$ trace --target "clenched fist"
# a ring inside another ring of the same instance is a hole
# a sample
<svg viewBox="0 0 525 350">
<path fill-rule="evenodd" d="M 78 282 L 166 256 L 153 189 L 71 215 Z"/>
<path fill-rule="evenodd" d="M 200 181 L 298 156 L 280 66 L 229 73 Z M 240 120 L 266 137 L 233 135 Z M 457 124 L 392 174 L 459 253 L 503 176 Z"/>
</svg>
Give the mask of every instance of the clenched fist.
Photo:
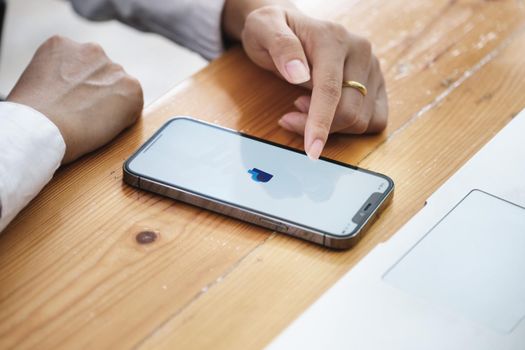
<svg viewBox="0 0 525 350">
<path fill-rule="evenodd" d="M 63 136 L 66 146 L 66 152 L 62 163 L 68 163 L 91 151 L 107 143 L 123 130 L 133 124 L 141 114 L 143 106 L 143 94 L 139 82 L 127 74 L 121 67 L 110 60 L 98 44 L 80 44 L 65 38 L 56 36 L 51 38 L 39 47 L 32 60 L 7 98 L 8 101 L 27 105 L 41 112 L 57 126 Z"/>
</svg>

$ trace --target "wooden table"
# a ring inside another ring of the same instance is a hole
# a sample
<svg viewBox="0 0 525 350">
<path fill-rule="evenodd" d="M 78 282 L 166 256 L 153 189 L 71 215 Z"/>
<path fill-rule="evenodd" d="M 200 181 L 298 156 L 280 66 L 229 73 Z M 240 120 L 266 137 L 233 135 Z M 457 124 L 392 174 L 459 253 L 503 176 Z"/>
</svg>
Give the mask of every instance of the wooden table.
<svg viewBox="0 0 525 350">
<path fill-rule="evenodd" d="M 525 106 L 525 5 L 523 1 L 436 0 L 414 1 L 388 1 L 312 0 L 297 2 L 305 11 L 320 17 L 333 19 L 372 39 L 386 76 L 391 109 L 388 131 L 376 136 L 333 136 L 323 155 L 386 173 L 396 181 L 397 189 L 393 203 L 354 249 L 342 253 L 334 251 L 131 188 L 122 183 L 122 162 L 172 115 L 187 114 L 294 147 L 302 147 L 302 139 L 278 128 L 277 118 L 293 108 L 292 101 L 301 92 L 253 65 L 239 48 L 230 51 L 146 109 L 143 120 L 105 148 L 58 171 L 54 179 L 0 236 L 0 348 L 75 348 L 178 348 L 246 349 L 263 347 L 377 244 L 389 238 L 424 205 L 425 199 Z M 136 236 L 144 231 L 155 231 L 159 237 L 149 244 L 138 244 Z"/>
</svg>

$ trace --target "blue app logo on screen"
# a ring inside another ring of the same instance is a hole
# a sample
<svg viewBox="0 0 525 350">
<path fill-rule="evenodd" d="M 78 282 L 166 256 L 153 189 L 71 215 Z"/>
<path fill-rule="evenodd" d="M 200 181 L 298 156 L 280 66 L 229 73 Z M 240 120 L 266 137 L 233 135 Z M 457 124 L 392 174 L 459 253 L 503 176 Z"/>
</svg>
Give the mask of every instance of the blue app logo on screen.
<svg viewBox="0 0 525 350">
<path fill-rule="evenodd" d="M 265 183 L 269 181 L 273 178 L 273 175 L 256 168 L 255 168 L 248 170 L 248 172 L 249 174 L 250 172 L 252 180 L 256 181 L 257 182 L 261 182 Z"/>
</svg>

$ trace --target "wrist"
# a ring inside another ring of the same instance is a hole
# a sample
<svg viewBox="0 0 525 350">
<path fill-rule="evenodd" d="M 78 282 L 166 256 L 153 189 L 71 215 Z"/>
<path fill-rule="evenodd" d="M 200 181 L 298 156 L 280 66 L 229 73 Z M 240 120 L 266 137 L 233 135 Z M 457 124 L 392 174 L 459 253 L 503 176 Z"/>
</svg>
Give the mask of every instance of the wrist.
<svg viewBox="0 0 525 350">
<path fill-rule="evenodd" d="M 223 11 L 222 20 L 222 29 L 225 36 L 228 40 L 236 41 L 240 41 L 246 18 L 254 11 L 261 8 L 269 6 L 278 6 L 283 8 L 296 9 L 295 5 L 290 0 L 255 0 L 251 1 L 241 0 L 226 0 Z"/>
</svg>

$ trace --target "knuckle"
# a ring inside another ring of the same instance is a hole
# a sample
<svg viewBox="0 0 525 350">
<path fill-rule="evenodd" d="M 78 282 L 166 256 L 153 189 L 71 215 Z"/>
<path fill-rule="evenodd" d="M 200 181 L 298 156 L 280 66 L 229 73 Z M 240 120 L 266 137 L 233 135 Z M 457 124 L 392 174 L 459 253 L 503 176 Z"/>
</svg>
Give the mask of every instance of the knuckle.
<svg viewBox="0 0 525 350">
<path fill-rule="evenodd" d="M 121 71 L 121 76 L 120 80 L 128 90 L 133 90 L 137 88 L 137 86 L 141 86 L 140 85 L 137 79 L 127 74 L 123 71 Z"/>
<path fill-rule="evenodd" d="M 51 49 L 59 47 L 65 44 L 67 40 L 65 37 L 58 35 L 53 35 L 53 36 L 49 38 L 39 47 L 39 51 L 46 50 L 51 50 Z"/>
<path fill-rule="evenodd" d="M 246 19 L 245 22 L 244 26 L 241 32 L 241 41 L 245 46 L 246 44 L 247 43 L 251 43 L 249 39 L 254 38 L 258 30 L 257 27 L 258 27 L 256 19 L 254 19 L 251 13 L 250 13 Z"/>
<path fill-rule="evenodd" d="M 349 35 L 348 31 L 343 25 L 336 23 L 334 23 L 332 29 L 335 39 L 342 44 L 348 41 L 349 37 Z"/>
<path fill-rule="evenodd" d="M 279 15 L 280 11 L 277 6 L 264 6 L 252 11 L 248 15 L 245 20 L 245 27 L 250 27 L 254 26 L 263 25 L 267 23 L 268 19 Z"/>
<path fill-rule="evenodd" d="M 127 74 L 126 74 L 123 80 L 129 89 L 132 95 L 137 96 L 141 96 L 142 98 L 143 93 L 141 85 L 138 79 Z"/>
<path fill-rule="evenodd" d="M 124 86 L 124 95 L 128 102 L 128 105 L 131 111 L 128 115 L 128 122 L 131 123 L 135 122 L 141 114 L 142 109 L 144 104 L 144 100 L 142 87 L 137 79 L 129 75 L 125 74 L 121 80 L 121 82 Z"/>
<path fill-rule="evenodd" d="M 279 6 L 271 5 L 267 5 L 269 6 L 263 6 L 251 12 L 253 13 L 250 13 L 255 15 L 253 16 L 260 17 L 272 17 L 276 15 L 278 15 L 282 13 L 282 11 Z"/>
<path fill-rule="evenodd" d="M 243 27 L 243 32 L 251 32 L 253 27 L 255 27 L 255 25 L 258 21 L 258 15 L 256 12 L 259 10 L 255 10 L 248 14 L 248 15 L 245 20 L 244 29 Z"/>
<path fill-rule="evenodd" d="M 368 128 L 369 123 L 365 120 L 358 120 L 352 127 L 353 132 L 357 134 L 362 134 L 366 132 Z"/>
<path fill-rule="evenodd" d="M 58 45 L 64 43 L 66 40 L 66 38 L 60 35 L 54 35 L 50 38 L 45 42 L 52 45 Z"/>
<path fill-rule="evenodd" d="M 282 32 L 277 32 L 273 35 L 272 42 L 272 51 L 286 51 L 296 47 L 298 44 L 298 39 L 293 35 L 288 33 Z"/>
<path fill-rule="evenodd" d="M 283 13 L 279 14 L 277 6 L 264 6 L 252 11 L 248 15 L 245 20 L 243 29 L 241 35 L 243 43 L 246 38 L 257 37 L 261 30 L 267 30 L 273 28 L 273 21 Z"/>
<path fill-rule="evenodd" d="M 142 86 L 141 85 L 138 79 L 137 79 L 133 77 L 130 81 L 130 85 L 131 85 L 136 95 L 138 95 L 142 96 L 143 94 Z"/>
<path fill-rule="evenodd" d="M 333 77 L 328 77 L 320 87 L 320 91 L 324 97 L 328 98 L 332 100 L 339 100 L 339 99 L 341 95 L 341 83 L 337 78 Z"/>
<path fill-rule="evenodd" d="M 349 109 L 344 115 L 343 113 L 342 119 L 343 123 L 348 127 L 352 126 L 358 122 L 359 118 L 358 112 L 356 107 L 353 106 L 349 108 Z"/>
<path fill-rule="evenodd" d="M 374 55 L 373 56 L 373 65 L 374 69 L 379 70 L 377 71 L 381 71 L 381 64 L 378 58 Z"/>
<path fill-rule="evenodd" d="M 82 45 L 82 48 L 86 53 L 98 55 L 105 55 L 104 51 L 102 47 L 102 46 L 97 43 L 91 42 L 89 42 Z"/>
<path fill-rule="evenodd" d="M 381 67 L 381 64 L 378 58 L 374 55 L 372 55 L 371 70 L 370 74 L 378 76 L 381 80 L 383 79 L 383 75 Z"/>
<path fill-rule="evenodd" d="M 386 112 L 379 114 L 375 113 L 377 114 L 373 117 L 374 121 L 371 125 L 369 132 L 377 133 L 381 132 L 386 129 L 386 128 L 388 124 L 388 111 L 384 111 Z"/>
<path fill-rule="evenodd" d="M 111 67 L 111 71 L 112 70 L 115 72 L 120 72 L 124 74 L 124 69 L 122 65 L 114 62 L 112 62 L 110 63 Z"/>
<path fill-rule="evenodd" d="M 361 55 L 367 58 L 368 62 L 369 61 L 371 60 L 373 56 L 372 51 L 372 45 L 370 41 L 362 37 L 356 37 L 354 41 L 353 46 L 354 50 L 360 54 Z"/>
<path fill-rule="evenodd" d="M 322 34 L 324 38 L 328 32 L 330 38 L 338 45 L 342 45 L 348 42 L 350 37 L 347 29 L 342 25 L 338 23 L 329 21 L 325 21 L 322 25 L 323 29 Z"/>
</svg>

